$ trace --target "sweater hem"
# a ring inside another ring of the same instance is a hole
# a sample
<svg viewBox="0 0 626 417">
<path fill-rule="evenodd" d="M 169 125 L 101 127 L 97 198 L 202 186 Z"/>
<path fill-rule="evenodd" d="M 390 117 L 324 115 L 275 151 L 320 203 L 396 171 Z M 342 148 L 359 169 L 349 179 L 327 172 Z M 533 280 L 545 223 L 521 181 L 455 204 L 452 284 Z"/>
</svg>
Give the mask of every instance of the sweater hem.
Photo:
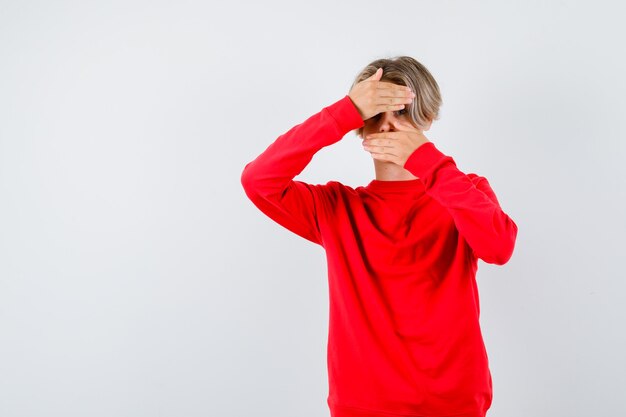
<svg viewBox="0 0 626 417">
<path fill-rule="evenodd" d="M 339 404 L 328 401 L 328 403 L 331 413 L 331 417 L 485 417 L 486 412 L 476 411 L 478 410 L 459 412 L 460 413 L 434 414 L 411 413 L 367 408 L 356 406 Z"/>
</svg>

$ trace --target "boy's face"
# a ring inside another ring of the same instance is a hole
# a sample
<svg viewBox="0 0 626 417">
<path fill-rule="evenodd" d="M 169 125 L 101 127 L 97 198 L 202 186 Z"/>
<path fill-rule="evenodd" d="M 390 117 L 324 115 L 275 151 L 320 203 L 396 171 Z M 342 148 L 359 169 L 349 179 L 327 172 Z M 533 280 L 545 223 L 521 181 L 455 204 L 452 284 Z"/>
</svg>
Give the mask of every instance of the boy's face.
<svg viewBox="0 0 626 417">
<path fill-rule="evenodd" d="M 363 132 L 363 137 L 371 133 L 387 132 L 392 131 L 422 131 L 413 125 L 409 116 L 407 109 L 404 109 L 380 113 L 364 121 Z M 429 130 L 430 124 L 424 129 L 422 130 Z"/>
</svg>

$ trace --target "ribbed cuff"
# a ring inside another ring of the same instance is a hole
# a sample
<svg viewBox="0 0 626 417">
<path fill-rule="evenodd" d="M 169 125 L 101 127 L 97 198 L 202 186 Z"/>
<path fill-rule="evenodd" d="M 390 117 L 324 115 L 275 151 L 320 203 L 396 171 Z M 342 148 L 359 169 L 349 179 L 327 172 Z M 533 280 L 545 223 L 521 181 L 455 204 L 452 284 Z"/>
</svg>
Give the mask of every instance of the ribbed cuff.
<svg viewBox="0 0 626 417">
<path fill-rule="evenodd" d="M 357 109 L 348 94 L 347 95 L 341 99 L 327 107 L 326 108 L 337 123 L 341 134 L 344 135 L 347 133 L 364 125 L 364 122 Z"/>
<path fill-rule="evenodd" d="M 451 157 L 446 155 L 436 148 L 433 142 L 428 141 L 420 146 L 412 153 L 404 164 L 404 168 L 411 172 L 414 175 L 422 179 L 424 179 L 431 175 L 434 170 L 440 165 L 445 162 L 452 159 Z"/>
</svg>

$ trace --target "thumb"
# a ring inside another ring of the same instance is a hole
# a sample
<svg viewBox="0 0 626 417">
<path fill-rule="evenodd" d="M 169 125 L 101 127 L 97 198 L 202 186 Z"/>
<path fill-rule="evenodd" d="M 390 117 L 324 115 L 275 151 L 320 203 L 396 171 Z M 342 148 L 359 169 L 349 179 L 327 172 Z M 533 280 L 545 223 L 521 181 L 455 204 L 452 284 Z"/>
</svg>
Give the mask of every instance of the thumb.
<svg viewBox="0 0 626 417">
<path fill-rule="evenodd" d="M 374 74 L 373 74 L 367 79 L 372 80 L 380 80 L 380 79 L 382 75 L 382 68 L 379 67 Z"/>
</svg>

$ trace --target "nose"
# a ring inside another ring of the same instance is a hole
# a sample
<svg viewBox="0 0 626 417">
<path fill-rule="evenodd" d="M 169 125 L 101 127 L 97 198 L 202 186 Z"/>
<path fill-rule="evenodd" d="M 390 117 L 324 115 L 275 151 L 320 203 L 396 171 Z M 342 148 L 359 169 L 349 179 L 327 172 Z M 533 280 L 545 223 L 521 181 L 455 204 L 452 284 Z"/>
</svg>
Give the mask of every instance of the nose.
<svg viewBox="0 0 626 417">
<path fill-rule="evenodd" d="M 384 112 L 380 114 L 379 121 L 379 125 L 378 127 L 380 131 L 387 131 L 396 129 L 399 120 L 395 117 L 394 112 Z"/>
</svg>

